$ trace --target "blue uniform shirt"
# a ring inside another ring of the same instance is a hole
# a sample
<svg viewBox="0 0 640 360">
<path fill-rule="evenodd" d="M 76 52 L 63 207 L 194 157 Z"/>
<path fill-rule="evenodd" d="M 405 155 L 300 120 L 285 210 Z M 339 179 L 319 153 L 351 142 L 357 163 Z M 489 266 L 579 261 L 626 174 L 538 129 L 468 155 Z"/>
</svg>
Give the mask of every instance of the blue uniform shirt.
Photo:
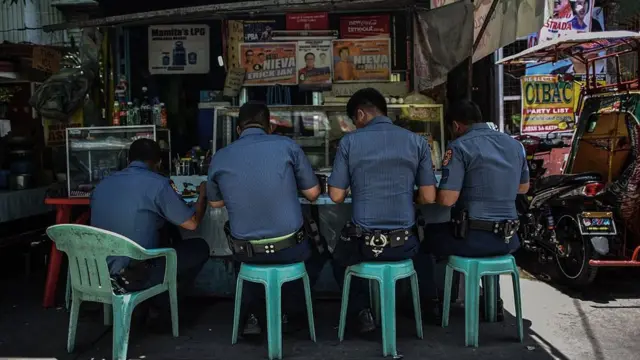
<svg viewBox="0 0 640 360">
<path fill-rule="evenodd" d="M 438 189 L 460 191 L 460 196 L 456 206 L 466 208 L 471 219 L 494 221 L 508 220 L 517 218 L 515 203 L 519 185 L 529 183 L 529 172 L 525 154 L 522 146 L 518 141 L 503 133 L 492 130 L 485 123 L 471 125 L 467 133 L 450 143 L 443 159 L 442 177 Z"/>
<path fill-rule="evenodd" d="M 158 230 L 168 221 L 176 225 L 180 225 L 191 218 L 194 214 L 194 210 L 189 207 L 170 186 L 169 179 L 150 170 L 147 165 L 141 162 L 134 161 L 125 169 L 103 179 L 93 191 L 91 197 L 91 225 L 99 228 L 117 233 L 130 239 L 145 248 L 152 249 L 158 247 Z M 129 264 L 129 258 L 123 257 L 109 259 L 111 272 L 116 273 Z"/>
<path fill-rule="evenodd" d="M 245 240 L 267 239 L 292 234 L 303 226 L 303 219 L 301 207 L 298 196 L 298 189 L 306 190 L 318 185 L 318 180 L 309 161 L 298 144 L 286 137 L 275 135 L 268 135 L 261 129 L 251 128 L 243 131 L 239 139 L 217 152 L 212 159 L 208 176 L 208 200 L 213 201 L 223 200 L 228 213 L 231 233 L 234 238 Z"/>
<path fill-rule="evenodd" d="M 429 145 L 423 137 L 393 124 L 388 117 L 380 116 L 371 120 L 365 127 L 345 135 L 340 142 L 329 181 L 330 186 L 341 189 L 351 188 L 353 211 L 352 222 L 368 230 L 392 230 L 412 227 L 415 223 L 414 190 L 416 185 L 421 186 L 436 185 L 436 180 L 433 170 Z"/>
</svg>

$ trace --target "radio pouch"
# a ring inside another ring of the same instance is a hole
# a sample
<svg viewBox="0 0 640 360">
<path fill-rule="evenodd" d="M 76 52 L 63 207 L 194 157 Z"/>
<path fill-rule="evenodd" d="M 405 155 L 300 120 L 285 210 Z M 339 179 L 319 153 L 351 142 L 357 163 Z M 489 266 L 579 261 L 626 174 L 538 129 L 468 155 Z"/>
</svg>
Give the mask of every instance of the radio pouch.
<svg viewBox="0 0 640 360">
<path fill-rule="evenodd" d="M 469 230 L 469 226 L 468 211 L 463 209 L 462 211 L 452 212 L 451 225 L 452 235 L 457 239 L 463 240 L 467 238 Z"/>
</svg>

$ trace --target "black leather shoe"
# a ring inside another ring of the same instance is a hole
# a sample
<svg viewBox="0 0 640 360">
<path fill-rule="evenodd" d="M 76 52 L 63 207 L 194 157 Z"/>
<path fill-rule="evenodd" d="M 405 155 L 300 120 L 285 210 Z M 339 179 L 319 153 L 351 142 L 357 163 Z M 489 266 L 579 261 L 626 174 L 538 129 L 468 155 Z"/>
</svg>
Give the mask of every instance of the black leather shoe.
<svg viewBox="0 0 640 360">
<path fill-rule="evenodd" d="M 504 314 L 503 303 L 502 299 L 499 299 L 497 303 L 497 322 L 503 322 L 504 320 Z"/>
<path fill-rule="evenodd" d="M 424 323 L 440 326 L 442 322 L 442 309 L 441 304 L 438 298 L 431 298 L 433 299 L 428 299 L 422 302 L 421 306 L 423 321 Z"/>
<path fill-rule="evenodd" d="M 358 325 L 358 329 L 359 333 L 368 333 L 374 331 L 376 328 L 375 322 L 372 313 L 370 309 L 364 309 L 359 312 L 357 317 Z"/>
<path fill-rule="evenodd" d="M 249 315 L 245 323 L 242 333 L 243 336 L 251 336 L 260 335 L 262 331 L 257 317 L 253 314 L 249 314 Z"/>
</svg>

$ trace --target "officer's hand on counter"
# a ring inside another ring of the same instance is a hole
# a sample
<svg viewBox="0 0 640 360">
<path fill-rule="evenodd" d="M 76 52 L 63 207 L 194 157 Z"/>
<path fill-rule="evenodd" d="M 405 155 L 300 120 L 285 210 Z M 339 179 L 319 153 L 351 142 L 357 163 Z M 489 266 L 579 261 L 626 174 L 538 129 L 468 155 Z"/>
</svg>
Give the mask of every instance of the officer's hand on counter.
<svg viewBox="0 0 640 360">
<path fill-rule="evenodd" d="M 202 182 L 198 188 L 199 196 L 194 206 L 195 210 L 195 213 L 189 220 L 179 225 L 183 228 L 187 230 L 196 230 L 200 223 L 206 211 L 207 202 L 206 193 L 206 182 Z"/>
</svg>

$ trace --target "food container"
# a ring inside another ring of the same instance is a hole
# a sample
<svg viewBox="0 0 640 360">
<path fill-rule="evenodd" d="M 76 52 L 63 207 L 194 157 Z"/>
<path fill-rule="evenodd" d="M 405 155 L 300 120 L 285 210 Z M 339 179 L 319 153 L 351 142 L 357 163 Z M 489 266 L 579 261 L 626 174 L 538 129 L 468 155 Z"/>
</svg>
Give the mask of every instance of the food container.
<svg viewBox="0 0 640 360">
<path fill-rule="evenodd" d="M 32 175 L 28 174 L 13 174 L 9 176 L 9 186 L 10 190 L 21 190 L 28 189 L 32 188 Z"/>
</svg>

